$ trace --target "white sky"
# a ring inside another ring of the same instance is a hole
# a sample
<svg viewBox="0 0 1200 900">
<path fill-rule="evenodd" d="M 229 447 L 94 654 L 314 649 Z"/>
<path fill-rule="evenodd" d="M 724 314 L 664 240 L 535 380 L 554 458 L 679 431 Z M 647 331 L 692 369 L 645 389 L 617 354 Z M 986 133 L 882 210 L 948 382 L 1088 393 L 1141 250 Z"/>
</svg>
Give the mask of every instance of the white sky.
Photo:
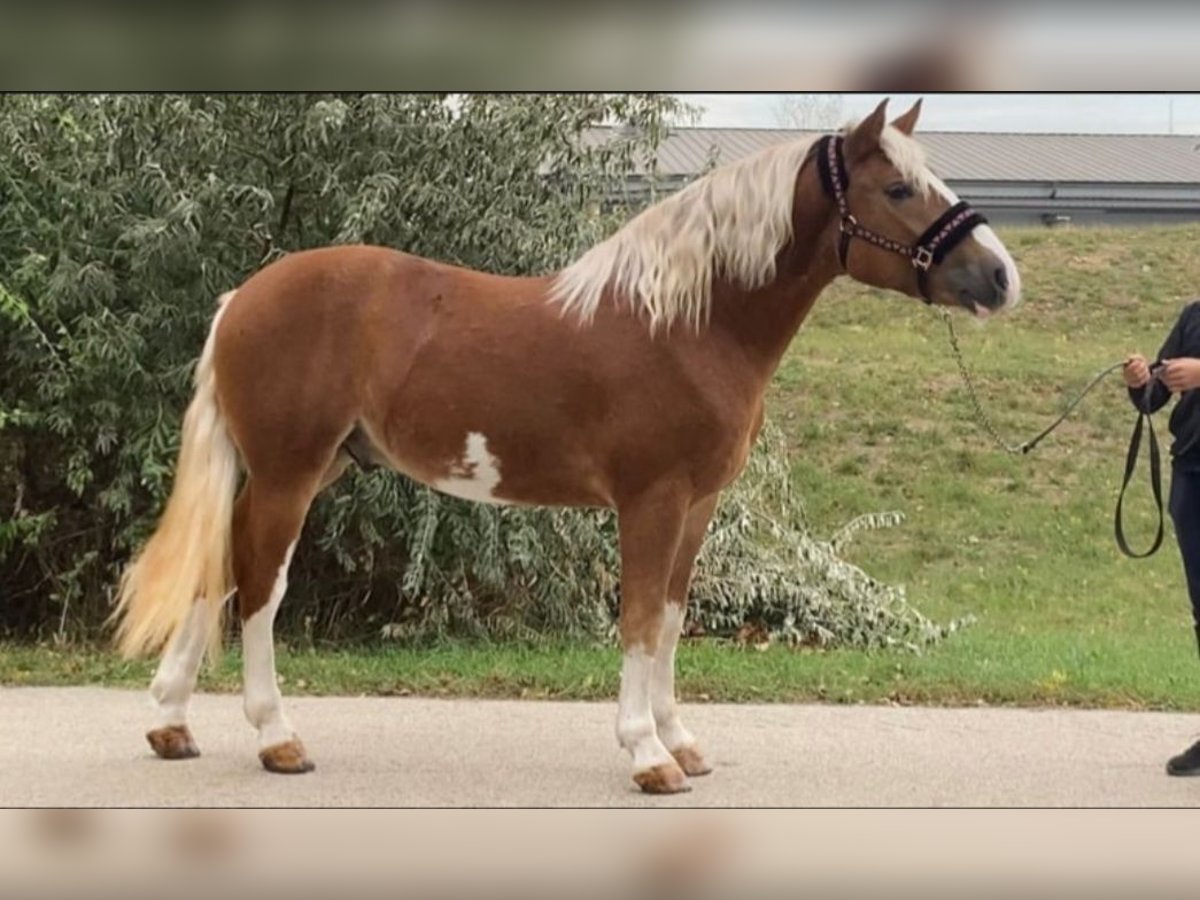
<svg viewBox="0 0 1200 900">
<path fill-rule="evenodd" d="M 1143 93 L 1139 94 L 933 94 L 925 95 L 920 130 L 1129 133 L 1168 133 L 1173 113 L 1173 132 L 1200 135 L 1200 94 Z M 748 127 L 780 127 L 775 111 L 782 95 L 745 93 L 741 94 L 680 94 L 688 102 L 706 109 L 697 125 Z M 871 111 L 884 96 L 875 94 L 841 94 L 845 119 L 856 119 Z M 899 114 L 916 99 L 916 95 L 891 95 L 890 109 Z"/>
</svg>

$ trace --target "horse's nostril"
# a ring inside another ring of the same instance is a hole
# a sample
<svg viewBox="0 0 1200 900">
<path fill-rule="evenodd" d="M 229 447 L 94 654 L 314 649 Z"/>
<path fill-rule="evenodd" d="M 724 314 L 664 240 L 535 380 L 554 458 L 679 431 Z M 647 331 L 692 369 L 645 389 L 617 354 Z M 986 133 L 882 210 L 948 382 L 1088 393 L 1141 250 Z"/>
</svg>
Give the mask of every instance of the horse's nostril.
<svg viewBox="0 0 1200 900">
<path fill-rule="evenodd" d="M 996 268 L 994 272 L 994 279 L 997 286 L 1003 291 L 1007 291 L 1009 284 L 1007 272 L 1005 267 L 1001 266 Z"/>
</svg>

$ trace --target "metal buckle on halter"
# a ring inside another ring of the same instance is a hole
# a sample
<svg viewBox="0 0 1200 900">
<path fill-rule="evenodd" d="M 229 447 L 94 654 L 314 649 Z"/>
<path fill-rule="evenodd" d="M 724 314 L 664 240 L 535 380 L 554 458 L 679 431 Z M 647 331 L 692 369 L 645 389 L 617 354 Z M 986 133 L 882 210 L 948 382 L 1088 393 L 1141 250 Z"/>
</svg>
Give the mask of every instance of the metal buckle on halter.
<svg viewBox="0 0 1200 900">
<path fill-rule="evenodd" d="M 843 233 L 852 233 L 858 226 L 857 219 L 851 214 L 846 213 L 841 219 L 840 226 L 840 231 Z"/>
<path fill-rule="evenodd" d="M 917 246 L 914 250 L 912 257 L 912 265 L 916 268 L 922 271 L 927 271 L 932 267 L 934 254 L 928 248 L 921 246 Z"/>
</svg>

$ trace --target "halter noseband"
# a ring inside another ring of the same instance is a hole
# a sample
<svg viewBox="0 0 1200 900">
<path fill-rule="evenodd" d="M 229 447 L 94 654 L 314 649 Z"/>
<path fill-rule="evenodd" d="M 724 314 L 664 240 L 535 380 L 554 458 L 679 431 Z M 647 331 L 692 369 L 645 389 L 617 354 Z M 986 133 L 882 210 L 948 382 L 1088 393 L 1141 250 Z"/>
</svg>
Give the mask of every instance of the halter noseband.
<svg viewBox="0 0 1200 900">
<path fill-rule="evenodd" d="M 936 265 L 978 225 L 987 222 L 986 218 L 962 200 L 949 208 L 922 233 L 915 245 L 904 244 L 863 227 L 851 213 L 846 193 L 849 185 L 849 177 L 843 160 L 843 136 L 828 135 L 820 139 L 816 149 L 819 172 L 824 190 L 835 200 L 840 216 L 840 232 L 837 250 L 840 265 L 845 271 L 851 239 L 856 237 L 881 248 L 907 257 L 916 271 L 920 293 L 925 303 L 932 303 L 927 290 L 928 271 Z"/>
</svg>

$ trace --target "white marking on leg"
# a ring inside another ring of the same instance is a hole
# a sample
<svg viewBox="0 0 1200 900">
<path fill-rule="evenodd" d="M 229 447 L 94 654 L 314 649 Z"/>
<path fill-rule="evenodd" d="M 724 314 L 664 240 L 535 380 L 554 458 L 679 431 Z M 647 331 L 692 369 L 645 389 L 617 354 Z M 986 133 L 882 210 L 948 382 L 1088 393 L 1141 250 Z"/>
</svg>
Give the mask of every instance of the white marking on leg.
<svg viewBox="0 0 1200 900">
<path fill-rule="evenodd" d="M 203 600 L 197 600 L 183 625 L 163 656 L 150 687 L 149 691 L 157 710 L 157 728 L 186 725 L 187 708 L 193 691 L 207 641 L 208 611 Z"/>
<path fill-rule="evenodd" d="M 1005 299 L 1004 308 L 1008 309 L 1019 305 L 1021 293 L 1021 281 L 1019 271 L 1009 252 L 992 228 L 985 224 L 976 226 L 971 233 L 971 237 L 998 257 L 1005 269 L 1008 285 Z M 936 191 L 951 205 L 958 203 L 960 199 L 953 190 L 935 175 L 929 172 L 929 181 Z"/>
<path fill-rule="evenodd" d="M 661 764 L 673 764 L 673 758 L 659 739 L 651 706 L 651 681 L 656 660 L 639 647 L 625 651 L 618 702 L 617 737 L 621 745 L 632 755 L 634 772 L 641 772 Z"/>
<path fill-rule="evenodd" d="M 682 632 L 685 615 L 685 606 L 669 601 L 666 606 L 662 630 L 651 676 L 651 704 L 659 739 L 670 752 L 695 745 L 695 737 L 682 725 L 675 697 L 675 661 L 677 644 Z"/>
<path fill-rule="evenodd" d="M 267 603 L 243 622 L 242 639 L 244 663 L 244 711 L 249 722 L 258 729 L 260 748 L 265 748 L 291 740 L 296 735 L 282 708 L 282 700 L 277 683 L 273 636 L 273 622 L 287 588 L 287 572 L 296 545 L 294 541 L 288 548 Z"/>
<path fill-rule="evenodd" d="M 494 491 L 501 481 L 500 460 L 488 450 L 486 437 L 482 433 L 472 432 L 467 435 L 462 457 L 452 464 L 449 477 L 434 481 L 432 485 L 436 490 L 464 499 L 495 504 L 504 504 L 508 501 L 495 497 Z"/>
</svg>

